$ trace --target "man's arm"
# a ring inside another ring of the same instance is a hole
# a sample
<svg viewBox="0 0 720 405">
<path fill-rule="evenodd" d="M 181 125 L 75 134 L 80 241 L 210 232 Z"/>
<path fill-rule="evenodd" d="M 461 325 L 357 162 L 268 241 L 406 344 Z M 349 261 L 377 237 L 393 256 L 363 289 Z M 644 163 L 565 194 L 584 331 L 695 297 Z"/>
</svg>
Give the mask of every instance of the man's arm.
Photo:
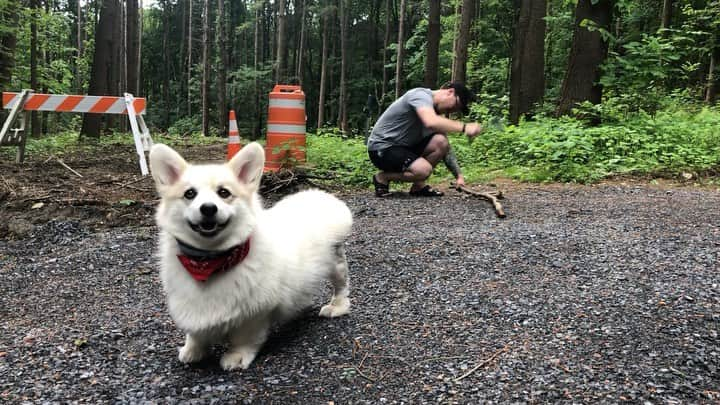
<svg viewBox="0 0 720 405">
<path fill-rule="evenodd" d="M 456 156 L 451 146 L 445 156 L 443 161 L 448 170 L 452 173 L 456 180 L 457 185 L 463 185 L 465 184 L 463 175 Z"/>
<path fill-rule="evenodd" d="M 426 127 L 437 133 L 462 132 L 471 137 L 478 135 L 481 131 L 482 127 L 477 123 L 464 123 L 446 118 L 440 115 L 436 114 L 434 108 L 430 107 L 419 107 L 415 111 L 425 127 Z"/>
</svg>

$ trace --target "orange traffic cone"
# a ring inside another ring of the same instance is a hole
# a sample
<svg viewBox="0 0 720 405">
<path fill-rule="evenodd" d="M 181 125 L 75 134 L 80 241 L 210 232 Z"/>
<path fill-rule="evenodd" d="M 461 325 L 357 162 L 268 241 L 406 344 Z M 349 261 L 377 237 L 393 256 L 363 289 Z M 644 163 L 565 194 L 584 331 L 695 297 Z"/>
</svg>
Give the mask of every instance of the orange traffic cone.
<svg viewBox="0 0 720 405">
<path fill-rule="evenodd" d="M 227 156 L 227 160 L 230 160 L 241 148 L 239 133 L 237 125 L 236 118 L 234 110 L 230 110 L 229 115 L 229 130 L 228 137 Z"/>
</svg>

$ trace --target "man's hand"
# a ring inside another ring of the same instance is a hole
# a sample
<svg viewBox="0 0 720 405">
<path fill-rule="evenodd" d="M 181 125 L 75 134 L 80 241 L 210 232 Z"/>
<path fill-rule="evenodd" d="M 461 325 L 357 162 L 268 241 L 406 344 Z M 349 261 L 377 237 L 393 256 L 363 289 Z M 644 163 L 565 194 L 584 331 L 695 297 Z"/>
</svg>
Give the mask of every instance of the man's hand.
<svg viewBox="0 0 720 405">
<path fill-rule="evenodd" d="M 459 174 L 456 180 L 456 185 L 457 187 L 461 186 L 465 186 L 465 183 L 464 178 L 462 174 Z"/>
<path fill-rule="evenodd" d="M 469 123 L 465 124 L 465 129 L 464 134 L 471 138 L 473 138 L 478 135 L 483 131 L 483 127 L 478 123 Z"/>
</svg>

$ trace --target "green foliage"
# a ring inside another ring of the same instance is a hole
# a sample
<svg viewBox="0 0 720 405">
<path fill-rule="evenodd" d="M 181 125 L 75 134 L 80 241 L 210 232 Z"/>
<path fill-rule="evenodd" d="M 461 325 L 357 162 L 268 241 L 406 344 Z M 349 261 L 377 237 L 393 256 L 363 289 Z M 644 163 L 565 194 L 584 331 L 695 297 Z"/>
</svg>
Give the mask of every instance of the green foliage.
<svg viewBox="0 0 720 405">
<path fill-rule="evenodd" d="M 306 140 L 307 144 L 306 154 L 309 165 L 315 170 L 322 174 L 337 175 L 338 182 L 350 186 L 366 186 L 371 176 L 376 170 L 369 160 L 363 138 L 349 138 L 338 135 L 338 131 L 323 128 L 317 131 L 317 135 L 308 135 Z"/>
<path fill-rule="evenodd" d="M 471 182 L 484 181 L 500 176 L 504 176 L 524 181 L 541 182 L 557 181 L 586 183 L 617 175 L 676 175 L 683 172 L 702 172 L 720 168 L 720 108 L 683 109 L 677 101 L 653 116 L 643 113 L 628 115 L 623 110 L 598 111 L 605 117 L 616 115 L 625 119 L 609 119 L 613 124 L 592 127 L 577 119 L 566 117 L 558 119 L 543 117 L 502 129 L 489 126 L 486 131 L 473 141 L 459 135 L 450 135 L 451 144 L 463 169 L 466 180 Z M 342 137 L 332 130 L 323 130 L 317 135 L 308 137 L 307 157 L 311 166 L 322 172 L 338 173 L 343 184 L 369 186 L 370 175 L 376 171 L 369 161 L 364 143 L 359 139 Z M 435 182 L 453 180 L 448 171 L 439 164 L 431 181 Z"/>
</svg>

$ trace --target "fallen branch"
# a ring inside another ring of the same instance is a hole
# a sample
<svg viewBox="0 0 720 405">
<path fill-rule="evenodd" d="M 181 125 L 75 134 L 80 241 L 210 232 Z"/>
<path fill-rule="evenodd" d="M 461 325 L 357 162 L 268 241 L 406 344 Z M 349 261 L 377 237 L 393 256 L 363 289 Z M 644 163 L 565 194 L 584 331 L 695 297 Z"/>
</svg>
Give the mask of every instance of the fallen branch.
<svg viewBox="0 0 720 405">
<path fill-rule="evenodd" d="M 499 218 L 505 218 L 507 214 L 505 214 L 502 206 L 498 200 L 503 198 L 502 191 L 494 192 L 479 192 L 471 189 L 465 186 L 456 185 L 455 187 L 458 191 L 462 192 L 479 197 L 488 201 L 492 203 L 496 213 Z"/>
<path fill-rule="evenodd" d="M 509 350 L 507 345 L 501 349 L 497 351 L 491 356 L 487 359 L 483 361 L 461 376 L 453 380 L 457 382 L 465 378 L 473 373 L 480 368 L 492 361 L 502 353 L 503 353 Z"/>
<path fill-rule="evenodd" d="M 82 178 L 83 176 L 79 173 L 63 162 L 60 158 L 56 158 L 57 162 L 61 164 L 64 167 L 73 173 Z"/>
</svg>

